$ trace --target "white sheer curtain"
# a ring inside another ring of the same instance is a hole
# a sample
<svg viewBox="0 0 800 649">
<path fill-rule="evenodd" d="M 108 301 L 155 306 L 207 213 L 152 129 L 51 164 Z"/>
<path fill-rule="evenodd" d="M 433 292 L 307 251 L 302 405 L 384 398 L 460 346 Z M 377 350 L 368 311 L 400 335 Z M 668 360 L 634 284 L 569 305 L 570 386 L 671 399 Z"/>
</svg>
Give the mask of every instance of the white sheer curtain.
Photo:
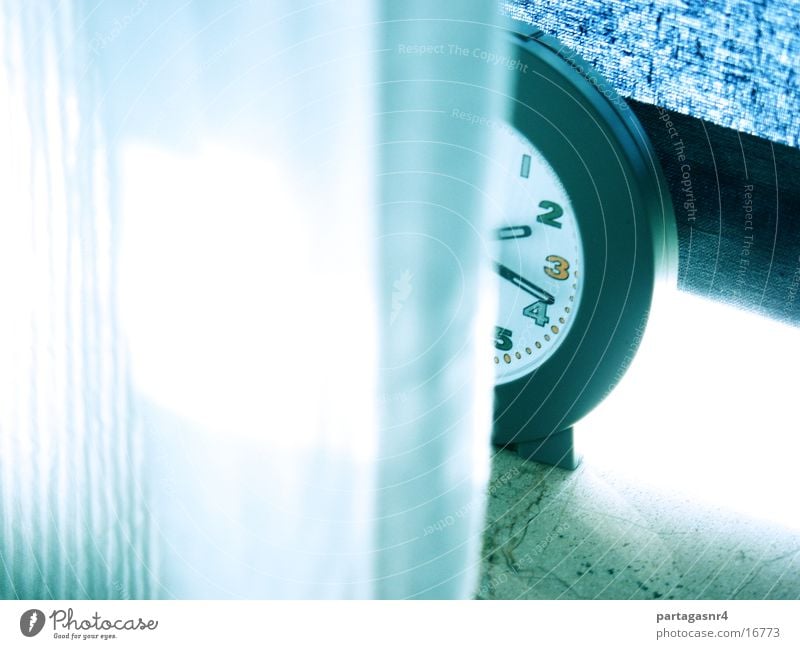
<svg viewBox="0 0 800 649">
<path fill-rule="evenodd" d="M 116 227 L 110 211 L 107 138 L 97 117 L 98 88 L 88 68 L 89 52 L 69 3 L 2 2 L 0 10 L 0 319 L 0 596 L 30 598 L 146 598 L 156 593 L 151 571 L 155 565 L 149 541 L 152 528 L 147 511 L 143 439 L 129 425 L 128 375 L 115 308 L 116 264 L 113 251 Z"/>
<path fill-rule="evenodd" d="M 489 133 L 454 114 L 495 115 L 497 70 L 477 55 L 452 56 L 453 43 L 479 53 L 494 48 L 493 6 L 464 8 L 461 3 L 303 2 L 135 2 L 32 3 L 5 1 L 2 8 L 0 236 L 4 312 L 0 333 L 0 506 L 0 595 L 7 597 L 469 597 L 476 575 L 488 458 L 491 368 L 484 362 L 492 293 L 482 285 L 482 225 L 489 209 L 480 191 Z M 407 46 L 443 46 L 421 52 Z"/>
</svg>

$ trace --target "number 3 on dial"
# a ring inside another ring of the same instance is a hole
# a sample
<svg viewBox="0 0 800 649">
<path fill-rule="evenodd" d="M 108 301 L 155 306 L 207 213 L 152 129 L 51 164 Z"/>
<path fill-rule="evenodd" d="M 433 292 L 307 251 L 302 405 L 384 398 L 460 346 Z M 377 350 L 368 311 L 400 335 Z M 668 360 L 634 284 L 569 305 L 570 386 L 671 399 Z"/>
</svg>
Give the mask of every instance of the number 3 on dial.
<svg viewBox="0 0 800 649">
<path fill-rule="evenodd" d="M 568 271 L 570 266 L 567 260 L 557 255 L 550 255 L 546 257 L 546 261 L 551 263 L 553 266 L 545 266 L 544 269 L 545 273 L 550 277 L 557 280 L 566 280 L 570 276 Z"/>
</svg>

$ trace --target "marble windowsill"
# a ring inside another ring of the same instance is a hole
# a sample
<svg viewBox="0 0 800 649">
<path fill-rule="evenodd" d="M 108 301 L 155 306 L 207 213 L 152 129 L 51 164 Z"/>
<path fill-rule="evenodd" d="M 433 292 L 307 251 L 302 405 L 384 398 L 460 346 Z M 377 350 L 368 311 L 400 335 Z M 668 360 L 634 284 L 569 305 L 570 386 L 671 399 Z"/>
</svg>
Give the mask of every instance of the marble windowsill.
<svg viewBox="0 0 800 649">
<path fill-rule="evenodd" d="M 711 506 L 698 507 L 686 498 L 654 492 L 585 463 L 574 473 L 522 460 L 510 451 L 498 451 L 493 460 L 493 481 L 512 471 L 516 477 L 494 490 L 489 500 L 489 515 L 484 540 L 482 576 L 476 596 L 481 599 L 794 599 L 800 594 L 800 532 Z"/>
</svg>

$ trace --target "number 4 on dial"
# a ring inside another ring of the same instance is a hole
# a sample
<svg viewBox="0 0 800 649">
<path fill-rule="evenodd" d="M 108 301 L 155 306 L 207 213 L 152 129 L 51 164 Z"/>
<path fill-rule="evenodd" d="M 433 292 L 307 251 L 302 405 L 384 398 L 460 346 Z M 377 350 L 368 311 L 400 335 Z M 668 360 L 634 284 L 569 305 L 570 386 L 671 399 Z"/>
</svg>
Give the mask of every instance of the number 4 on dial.
<svg viewBox="0 0 800 649">
<path fill-rule="evenodd" d="M 544 327 L 550 320 L 547 314 L 547 304 L 543 301 L 537 301 L 525 307 L 523 311 L 523 315 L 532 318 L 538 326 Z"/>
</svg>

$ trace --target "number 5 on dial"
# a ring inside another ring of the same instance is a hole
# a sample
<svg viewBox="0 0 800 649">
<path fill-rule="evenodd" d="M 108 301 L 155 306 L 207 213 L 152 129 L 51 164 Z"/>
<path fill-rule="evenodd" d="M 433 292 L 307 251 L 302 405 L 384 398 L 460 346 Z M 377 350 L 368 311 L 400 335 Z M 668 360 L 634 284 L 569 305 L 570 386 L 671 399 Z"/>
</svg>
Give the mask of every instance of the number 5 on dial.
<svg viewBox="0 0 800 649">
<path fill-rule="evenodd" d="M 502 351 L 507 351 L 511 349 L 513 345 L 512 340 L 513 331 L 500 327 L 495 327 L 495 348 Z"/>
</svg>

